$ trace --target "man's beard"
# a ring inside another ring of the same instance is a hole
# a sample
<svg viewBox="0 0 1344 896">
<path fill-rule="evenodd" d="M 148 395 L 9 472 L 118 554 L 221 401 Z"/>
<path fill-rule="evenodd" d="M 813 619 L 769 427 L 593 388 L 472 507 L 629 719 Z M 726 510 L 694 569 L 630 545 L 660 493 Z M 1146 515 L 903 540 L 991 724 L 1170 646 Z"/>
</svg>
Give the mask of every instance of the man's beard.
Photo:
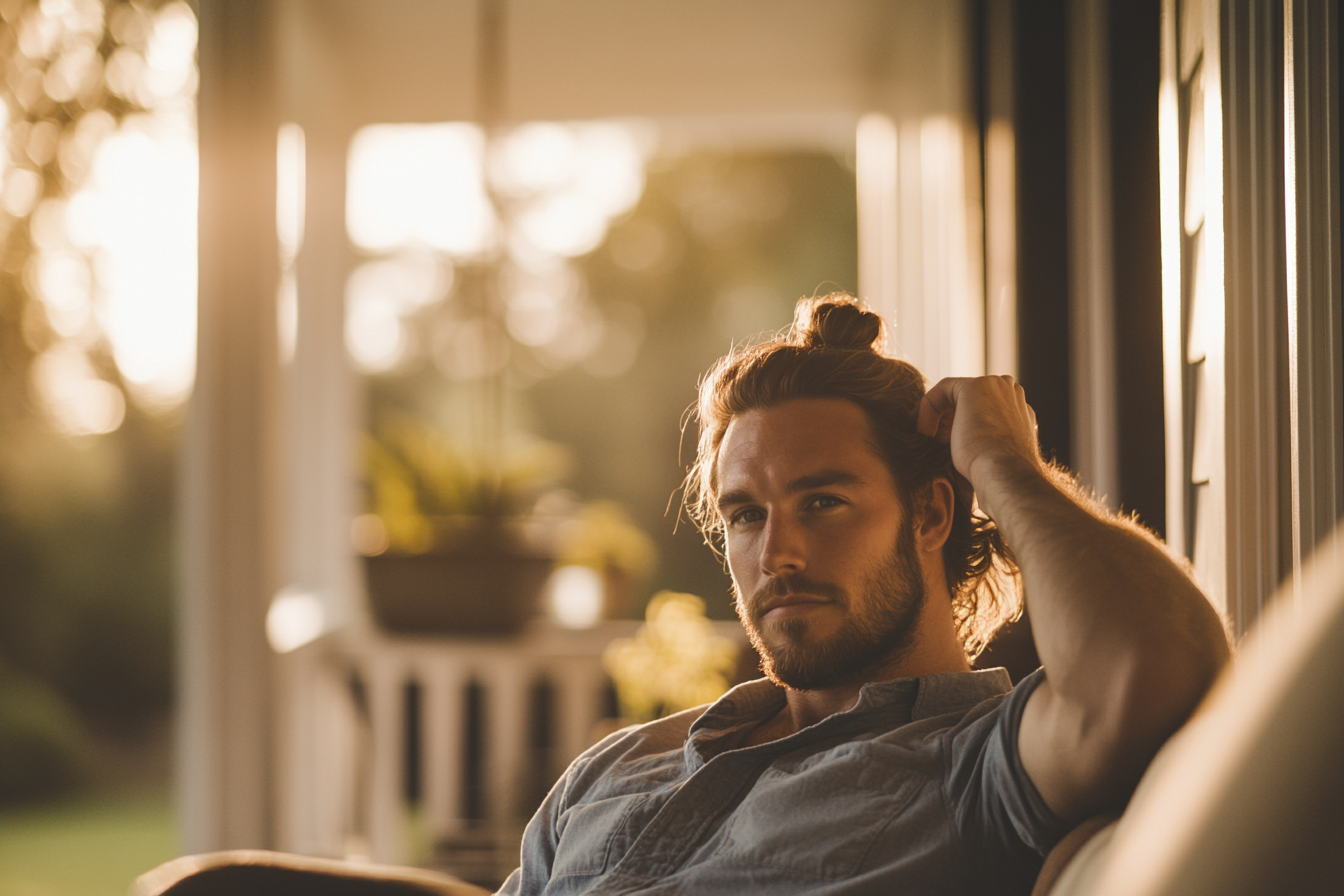
<svg viewBox="0 0 1344 896">
<path fill-rule="evenodd" d="M 881 566 L 865 577 L 860 610 L 854 610 L 852 597 L 837 585 L 815 581 L 802 576 L 777 577 L 755 592 L 747 602 L 737 591 L 736 609 L 752 644 L 762 659 L 762 672 L 775 683 L 798 690 L 825 689 L 856 680 L 909 649 L 926 596 L 912 528 L 903 527 L 892 552 Z M 762 619 L 766 600 L 792 593 L 807 593 L 827 598 L 847 614 L 839 627 L 824 641 L 809 640 L 811 622 L 805 615 L 766 623 Z M 766 642 L 766 633 L 774 643 Z"/>
</svg>

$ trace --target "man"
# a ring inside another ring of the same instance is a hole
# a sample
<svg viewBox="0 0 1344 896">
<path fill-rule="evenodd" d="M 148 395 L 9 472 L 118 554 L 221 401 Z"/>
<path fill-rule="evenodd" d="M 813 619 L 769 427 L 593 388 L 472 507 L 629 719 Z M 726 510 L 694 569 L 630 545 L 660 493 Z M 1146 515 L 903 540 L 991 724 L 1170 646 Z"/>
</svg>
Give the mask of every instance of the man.
<svg viewBox="0 0 1344 896">
<path fill-rule="evenodd" d="M 738 686 L 713 705 L 613 734 L 572 763 L 526 830 L 521 867 L 504 885 L 504 893 L 1028 893 L 1046 852 L 1078 821 L 1122 806 L 1151 757 L 1194 708 L 1229 655 L 1223 625 L 1199 590 L 1152 536 L 1134 524 L 1102 514 L 1038 454 L 1033 412 L 1010 377 L 944 380 L 928 391 L 913 366 L 881 356 L 881 320 L 845 295 L 803 301 L 788 336 L 725 356 L 700 385 L 698 453 L 686 487 L 691 515 L 724 550 L 743 624 L 761 655 L 765 679 Z M 1013 688 L 1003 670 L 971 671 L 970 662 L 1001 622 L 1016 612 L 1015 569 L 1020 572 L 1043 667 Z"/>
</svg>

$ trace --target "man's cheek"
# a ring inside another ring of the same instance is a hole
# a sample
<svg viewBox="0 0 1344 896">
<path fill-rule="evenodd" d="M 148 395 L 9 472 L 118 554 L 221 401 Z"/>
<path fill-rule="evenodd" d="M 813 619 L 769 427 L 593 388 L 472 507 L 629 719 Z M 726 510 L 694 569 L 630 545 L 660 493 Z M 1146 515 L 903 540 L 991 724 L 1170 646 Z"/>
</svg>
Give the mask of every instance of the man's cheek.
<svg viewBox="0 0 1344 896">
<path fill-rule="evenodd" d="M 730 573 L 733 597 L 735 605 L 739 610 L 745 607 L 747 597 L 752 593 L 750 588 L 737 577 L 730 569 Z"/>
<path fill-rule="evenodd" d="M 726 538 L 724 549 L 728 567 L 728 571 L 736 587 L 749 591 L 749 583 L 744 581 L 743 575 L 748 569 L 745 545 L 742 538 Z"/>
<path fill-rule="evenodd" d="M 735 608 L 741 618 L 750 596 L 754 591 L 754 587 L 751 582 L 745 581 L 737 572 L 742 568 L 735 565 L 730 554 L 728 561 L 729 571 Z"/>
</svg>

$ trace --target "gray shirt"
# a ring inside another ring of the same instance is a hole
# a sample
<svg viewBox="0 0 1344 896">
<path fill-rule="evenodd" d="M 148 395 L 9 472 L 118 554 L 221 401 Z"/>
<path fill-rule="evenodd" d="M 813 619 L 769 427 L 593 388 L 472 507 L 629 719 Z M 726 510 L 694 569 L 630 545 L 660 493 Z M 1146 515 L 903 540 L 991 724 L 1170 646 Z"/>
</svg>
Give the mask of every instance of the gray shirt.
<svg viewBox="0 0 1344 896">
<path fill-rule="evenodd" d="M 615 733 L 577 758 L 551 791 L 525 832 L 521 867 L 504 883 L 501 894 L 788 894 L 1028 894 L 1045 854 L 1070 827 L 1050 811 L 1023 770 L 1017 750 L 1017 732 L 1027 697 L 1044 676 L 1041 669 L 1013 688 L 1005 670 L 992 670 L 867 683 L 853 707 L 782 739 L 755 746 L 742 746 L 749 732 L 784 706 L 784 691 L 764 679 L 742 684 L 711 705 Z"/>
</svg>

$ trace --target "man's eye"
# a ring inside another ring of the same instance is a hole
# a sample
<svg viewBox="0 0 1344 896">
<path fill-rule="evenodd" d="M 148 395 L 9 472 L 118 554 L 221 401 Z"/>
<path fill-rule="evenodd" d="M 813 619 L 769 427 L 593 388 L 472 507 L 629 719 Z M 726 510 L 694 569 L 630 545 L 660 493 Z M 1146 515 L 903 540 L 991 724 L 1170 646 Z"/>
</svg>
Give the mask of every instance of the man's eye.
<svg viewBox="0 0 1344 896">
<path fill-rule="evenodd" d="M 761 510 L 754 508 L 749 508 L 738 511 L 730 516 L 730 523 L 735 525 L 759 522 L 764 519 L 764 514 Z"/>
<path fill-rule="evenodd" d="M 832 495 L 819 495 L 810 500 L 808 506 L 813 508 L 822 509 L 827 509 L 840 506 L 844 503 L 842 499 Z"/>
</svg>

